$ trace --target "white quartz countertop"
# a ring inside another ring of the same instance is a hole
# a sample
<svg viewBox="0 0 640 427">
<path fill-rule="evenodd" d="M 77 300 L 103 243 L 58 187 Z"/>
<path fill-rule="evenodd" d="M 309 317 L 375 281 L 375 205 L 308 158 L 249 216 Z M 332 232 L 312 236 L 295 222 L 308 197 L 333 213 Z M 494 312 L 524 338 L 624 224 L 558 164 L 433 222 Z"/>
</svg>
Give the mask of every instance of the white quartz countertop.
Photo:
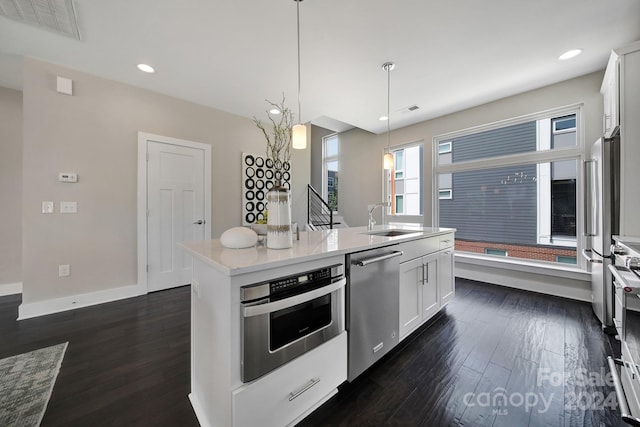
<svg viewBox="0 0 640 427">
<path fill-rule="evenodd" d="M 301 232 L 299 241 L 294 239 L 292 247 L 287 249 L 269 249 L 263 246 L 240 249 L 224 248 L 218 239 L 188 242 L 178 244 L 190 253 L 225 274 L 230 276 L 257 271 L 268 268 L 272 268 L 299 262 L 308 261 L 336 255 L 351 253 L 383 246 L 399 242 L 414 240 L 449 233 L 456 230 L 449 228 L 441 228 L 389 225 L 374 226 L 373 232 L 385 230 L 407 230 L 413 233 L 390 237 L 367 234 L 367 227 L 355 227 L 316 231 Z"/>
</svg>

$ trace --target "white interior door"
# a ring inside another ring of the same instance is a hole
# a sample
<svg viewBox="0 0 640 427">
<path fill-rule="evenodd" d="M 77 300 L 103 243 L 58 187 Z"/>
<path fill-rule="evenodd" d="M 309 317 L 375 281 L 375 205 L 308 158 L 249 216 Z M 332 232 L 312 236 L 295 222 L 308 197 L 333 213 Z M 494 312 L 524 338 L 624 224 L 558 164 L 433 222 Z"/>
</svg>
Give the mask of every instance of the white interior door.
<svg viewBox="0 0 640 427">
<path fill-rule="evenodd" d="M 205 151 L 202 149 L 148 140 L 147 145 L 147 238 L 148 242 L 147 261 L 147 291 L 155 291 L 190 284 L 192 276 L 192 258 L 176 244 L 182 241 L 201 240 L 205 238 Z"/>
</svg>

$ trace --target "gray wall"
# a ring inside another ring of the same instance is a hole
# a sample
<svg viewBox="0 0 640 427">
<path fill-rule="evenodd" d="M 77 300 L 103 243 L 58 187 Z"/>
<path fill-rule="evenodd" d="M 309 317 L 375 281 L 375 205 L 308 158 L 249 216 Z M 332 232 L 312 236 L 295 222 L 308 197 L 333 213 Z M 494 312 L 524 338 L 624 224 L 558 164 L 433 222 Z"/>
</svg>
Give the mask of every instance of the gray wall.
<svg viewBox="0 0 640 427">
<path fill-rule="evenodd" d="M 7 284 L 17 284 L 21 282 L 21 254 L 22 241 L 21 237 L 22 219 L 22 92 L 0 87 L 0 286 Z"/>
<path fill-rule="evenodd" d="M 536 151 L 537 135 L 537 124 L 535 120 L 530 122 L 524 123 L 467 135 L 452 139 L 453 143 L 453 163 L 511 154 L 532 152 Z"/>
<path fill-rule="evenodd" d="M 531 178 L 537 175 L 536 165 L 524 165 L 462 172 L 453 174 L 453 200 L 440 200 L 440 226 L 444 227 L 457 228 L 456 238 L 468 240 L 523 244 L 537 244 L 537 185 L 535 181 L 528 180 L 518 185 L 500 185 L 502 180 L 517 173 L 524 173 Z M 536 151 L 537 135 L 537 126 L 536 121 L 529 122 L 453 138 L 453 163 L 496 156 Z"/>
<path fill-rule="evenodd" d="M 204 143 L 212 144 L 212 237 L 216 237 L 229 227 L 241 225 L 241 152 L 263 153 L 265 148 L 264 137 L 251 120 L 220 111 L 32 59 L 24 59 L 24 129 L 22 261 L 23 304 L 135 285 L 137 280 L 136 228 L 137 132 L 141 131 Z M 308 182 L 310 149 L 293 153 L 293 181 L 292 196 L 295 204 L 302 199 L 302 190 Z M 56 75 L 74 80 L 74 96 L 58 94 L 55 89 Z M 58 214 L 58 201 L 77 201 L 78 213 L 74 215 Z M 80 175 L 78 184 L 62 184 L 57 181 L 58 172 L 76 172 Z M 56 201 L 56 213 L 47 215 L 41 213 L 41 201 Z M 58 278 L 58 264 L 71 264 L 71 276 Z M 305 177 L 297 188 L 296 176 Z M 299 220 L 295 206 L 293 221 Z"/>
</svg>

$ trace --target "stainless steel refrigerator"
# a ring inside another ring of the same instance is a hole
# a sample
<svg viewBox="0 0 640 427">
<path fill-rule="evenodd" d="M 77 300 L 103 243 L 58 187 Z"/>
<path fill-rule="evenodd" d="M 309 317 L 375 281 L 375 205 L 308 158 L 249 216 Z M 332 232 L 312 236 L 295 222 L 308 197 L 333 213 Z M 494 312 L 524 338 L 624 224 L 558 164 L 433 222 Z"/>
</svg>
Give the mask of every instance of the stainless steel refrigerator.
<svg viewBox="0 0 640 427">
<path fill-rule="evenodd" d="M 588 261 L 591 267 L 591 295 L 593 310 L 602 324 L 603 330 L 613 333 L 613 294 L 612 279 L 608 267 L 613 261 L 611 252 L 612 236 L 618 233 L 619 219 L 619 163 L 620 141 L 617 137 L 610 139 L 599 138 L 593 145 L 591 149 L 591 158 L 584 162 L 585 182 L 585 233 L 587 237 L 587 249 L 583 250 L 583 255 Z"/>
</svg>

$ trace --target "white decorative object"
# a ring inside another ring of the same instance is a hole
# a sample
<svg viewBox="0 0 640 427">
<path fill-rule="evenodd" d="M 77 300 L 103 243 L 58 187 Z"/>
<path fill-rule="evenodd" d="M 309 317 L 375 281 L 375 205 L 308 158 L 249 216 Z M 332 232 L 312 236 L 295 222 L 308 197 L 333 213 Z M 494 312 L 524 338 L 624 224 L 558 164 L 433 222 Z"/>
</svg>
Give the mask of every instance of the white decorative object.
<svg viewBox="0 0 640 427">
<path fill-rule="evenodd" d="M 250 228 L 258 234 L 258 236 L 263 235 L 267 235 L 267 224 L 263 224 L 261 223 L 259 224 L 252 224 Z"/>
<path fill-rule="evenodd" d="M 256 245 L 259 236 L 251 229 L 243 227 L 234 227 L 222 233 L 220 240 L 221 244 L 225 247 L 235 249 L 252 247 Z"/>
<path fill-rule="evenodd" d="M 267 226 L 267 247 L 273 249 L 283 249 L 292 247 L 293 243 L 291 224 L 291 204 L 289 191 L 285 188 L 277 184 L 267 193 L 267 209 L 268 213 Z"/>
</svg>

